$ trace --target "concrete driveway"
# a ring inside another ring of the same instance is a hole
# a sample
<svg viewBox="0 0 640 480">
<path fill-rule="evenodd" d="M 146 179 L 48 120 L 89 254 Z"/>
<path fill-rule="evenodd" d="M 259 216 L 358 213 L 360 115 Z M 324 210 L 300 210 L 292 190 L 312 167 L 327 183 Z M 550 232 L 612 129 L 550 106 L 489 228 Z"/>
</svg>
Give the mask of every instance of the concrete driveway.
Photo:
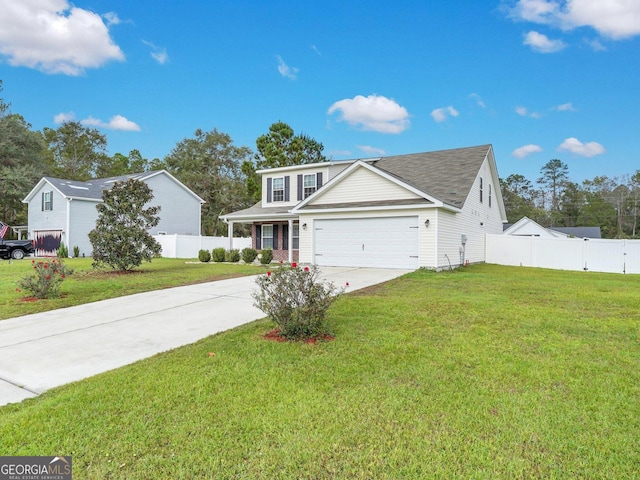
<svg viewBox="0 0 640 480">
<path fill-rule="evenodd" d="M 195 342 L 206 337 L 264 317 L 264 313 L 253 306 L 252 292 L 255 288 L 255 277 L 251 276 L 149 292 L 0 321 L 0 405 L 16 402 L 39 395 L 49 389 L 117 368 L 171 349 Z M 347 292 L 384 282 L 410 272 L 406 270 L 323 267 L 321 276 L 341 287 L 348 283 Z"/>
</svg>

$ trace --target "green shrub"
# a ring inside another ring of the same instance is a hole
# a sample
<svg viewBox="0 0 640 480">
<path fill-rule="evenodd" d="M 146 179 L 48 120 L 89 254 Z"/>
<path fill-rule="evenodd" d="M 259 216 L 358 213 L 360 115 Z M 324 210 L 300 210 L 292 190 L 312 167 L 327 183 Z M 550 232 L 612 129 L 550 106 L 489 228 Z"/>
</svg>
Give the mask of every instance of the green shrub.
<svg viewBox="0 0 640 480">
<path fill-rule="evenodd" d="M 66 276 L 71 274 L 72 270 L 65 267 L 62 260 L 51 259 L 51 261 L 47 260 L 37 262 L 32 259 L 32 263 L 34 271 L 32 276 L 27 276 L 18 281 L 19 288 L 30 292 L 33 297 L 40 299 L 58 297 L 60 286 Z"/>
<path fill-rule="evenodd" d="M 198 257 L 200 262 L 206 263 L 210 262 L 211 258 L 211 254 L 208 250 L 202 249 L 200 251 L 199 249 Z"/>
<path fill-rule="evenodd" d="M 62 241 L 57 251 L 57 257 L 60 258 L 68 258 L 69 254 L 68 253 L 68 249 L 64 243 Z"/>
<path fill-rule="evenodd" d="M 74 246 L 73 249 L 73 254 L 74 258 L 78 258 L 80 255 L 80 250 L 78 246 Z"/>
<path fill-rule="evenodd" d="M 244 262 L 248 264 L 253 262 L 256 258 L 258 254 L 257 250 L 256 250 L 252 248 L 244 248 L 241 253 L 242 259 Z"/>
<path fill-rule="evenodd" d="M 266 265 L 271 263 L 273 259 L 273 253 L 272 249 L 268 248 L 269 249 L 265 249 L 261 250 L 260 255 L 260 263 L 264 265 Z"/>
<path fill-rule="evenodd" d="M 303 339 L 314 338 L 327 334 L 326 313 L 331 304 L 343 290 L 335 287 L 333 283 L 321 281 L 319 277 L 320 273 L 317 266 L 298 268 L 294 262 L 291 267 L 281 266 L 258 277 L 256 281 L 259 289 L 252 294 L 255 301 L 254 305 L 265 313 L 276 323 L 280 330 L 280 334 L 287 339 Z"/>
<path fill-rule="evenodd" d="M 217 262 L 223 262 L 225 261 L 226 253 L 224 248 L 223 247 L 219 247 L 212 250 L 212 258 L 211 256 L 212 261 Z"/>
<path fill-rule="evenodd" d="M 225 255 L 225 261 L 233 263 L 235 263 L 239 262 L 240 258 L 240 253 L 238 249 L 232 249 L 228 251 L 227 251 Z"/>
</svg>

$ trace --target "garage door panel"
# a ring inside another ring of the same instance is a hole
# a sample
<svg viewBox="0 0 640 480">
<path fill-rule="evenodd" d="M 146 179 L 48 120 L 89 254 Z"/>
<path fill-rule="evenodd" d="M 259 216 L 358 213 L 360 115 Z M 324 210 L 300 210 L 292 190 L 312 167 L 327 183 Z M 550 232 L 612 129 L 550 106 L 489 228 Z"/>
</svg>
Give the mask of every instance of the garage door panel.
<svg viewBox="0 0 640 480">
<path fill-rule="evenodd" d="M 373 218 L 318 220 L 315 223 L 315 260 L 318 265 L 335 266 L 397 268 L 418 268 L 418 216 L 409 217 Z"/>
</svg>

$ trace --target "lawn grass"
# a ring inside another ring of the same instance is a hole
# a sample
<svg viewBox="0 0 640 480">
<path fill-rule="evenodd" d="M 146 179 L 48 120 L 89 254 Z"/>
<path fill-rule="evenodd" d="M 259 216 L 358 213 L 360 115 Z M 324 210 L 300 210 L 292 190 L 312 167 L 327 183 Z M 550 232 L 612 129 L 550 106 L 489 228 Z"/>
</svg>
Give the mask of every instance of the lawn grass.
<svg viewBox="0 0 640 480">
<path fill-rule="evenodd" d="M 26 302 L 22 299 L 30 293 L 18 290 L 17 283 L 19 279 L 32 274 L 32 263 L 27 259 L 16 261 L 0 261 L 0 320 L 24 315 L 142 292 L 195 283 L 213 281 L 245 275 L 257 274 L 263 272 L 264 268 L 251 265 L 212 263 L 202 264 L 195 261 L 188 262 L 183 259 L 158 258 L 149 263 L 143 263 L 138 269 L 126 274 L 117 273 L 107 270 L 94 270 L 91 265 L 93 259 L 87 258 L 64 259 L 64 264 L 73 269 L 74 274 L 66 278 L 62 285 L 60 298 Z"/>
<path fill-rule="evenodd" d="M 316 344 L 270 342 L 261 338 L 273 325 L 264 319 L 105 374 L 50 391 L 38 398 L 0 408 L 0 444 L 3 455 L 73 455 L 74 478 L 102 479 L 195 478 L 319 479 L 348 478 L 467 478 L 471 479 L 518 478 L 637 478 L 640 470 L 640 276 L 631 276 L 478 265 L 450 273 L 416 272 L 390 282 L 341 297 L 330 310 L 330 322 L 337 339 Z"/>
</svg>

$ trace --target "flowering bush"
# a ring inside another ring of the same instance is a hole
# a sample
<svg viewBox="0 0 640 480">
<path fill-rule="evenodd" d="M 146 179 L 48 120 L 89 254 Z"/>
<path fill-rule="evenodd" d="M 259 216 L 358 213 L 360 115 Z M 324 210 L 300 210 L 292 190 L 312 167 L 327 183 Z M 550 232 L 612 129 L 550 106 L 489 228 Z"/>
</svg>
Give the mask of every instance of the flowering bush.
<svg viewBox="0 0 640 480">
<path fill-rule="evenodd" d="M 59 295 L 59 289 L 61 284 L 67 275 L 71 275 L 72 271 L 66 267 L 61 259 L 54 260 L 37 261 L 33 260 L 32 264 L 34 272 L 32 276 L 25 277 L 18 281 L 19 287 L 31 293 L 33 297 L 40 299 L 58 297 Z"/>
<path fill-rule="evenodd" d="M 253 293 L 254 305 L 270 317 L 278 326 L 283 337 L 289 339 L 305 339 L 317 337 L 327 334 L 326 313 L 331 304 L 343 290 L 335 287 L 333 283 L 321 281 L 319 277 L 320 273 L 316 266 L 298 268 L 293 263 L 291 267 L 281 266 L 257 278 L 256 282 L 259 288 Z"/>
</svg>

